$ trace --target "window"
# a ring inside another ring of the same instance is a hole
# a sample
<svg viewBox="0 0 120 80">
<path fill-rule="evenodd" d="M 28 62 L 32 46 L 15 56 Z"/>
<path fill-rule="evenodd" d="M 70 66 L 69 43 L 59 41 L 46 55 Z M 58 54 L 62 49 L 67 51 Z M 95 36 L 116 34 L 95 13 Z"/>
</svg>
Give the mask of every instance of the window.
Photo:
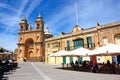
<svg viewBox="0 0 120 80">
<path fill-rule="evenodd" d="M 104 38 L 103 36 L 103 39 L 104 45 L 108 43 L 108 40 L 106 35 Z"/>
<path fill-rule="evenodd" d="M 30 40 L 29 43 L 29 48 L 33 48 L 33 40 Z"/>
<path fill-rule="evenodd" d="M 39 29 L 40 25 L 38 23 L 37 25 L 37 29 Z"/>
<path fill-rule="evenodd" d="M 92 37 L 90 36 L 88 37 L 87 38 L 87 48 L 92 48 Z"/>
<path fill-rule="evenodd" d="M 48 48 L 50 48 L 50 44 L 48 43 L 47 47 L 48 45 Z"/>
<path fill-rule="evenodd" d="M 117 40 L 120 40 L 120 36 L 119 37 L 118 35 Z"/>
<path fill-rule="evenodd" d="M 115 38 L 116 42 L 116 44 L 120 45 L 120 36 L 116 36 Z"/>
<path fill-rule="evenodd" d="M 57 44 L 52 44 L 52 48 L 58 48 L 60 46 Z"/>
<path fill-rule="evenodd" d="M 67 40 L 67 49 L 69 52 L 70 48 L 70 42 L 71 41 Z"/>
<path fill-rule="evenodd" d="M 30 40 L 29 44 L 32 45 L 33 45 L 33 40 Z"/>
<path fill-rule="evenodd" d="M 20 27 L 23 28 L 23 26 Z"/>
<path fill-rule="evenodd" d="M 73 41 L 74 45 L 74 49 L 76 49 L 80 47 L 84 47 L 83 39 L 77 39 L 79 40 L 75 40 Z"/>
<path fill-rule="evenodd" d="M 21 26 L 20 31 L 24 30 L 23 29 L 23 26 Z"/>
</svg>

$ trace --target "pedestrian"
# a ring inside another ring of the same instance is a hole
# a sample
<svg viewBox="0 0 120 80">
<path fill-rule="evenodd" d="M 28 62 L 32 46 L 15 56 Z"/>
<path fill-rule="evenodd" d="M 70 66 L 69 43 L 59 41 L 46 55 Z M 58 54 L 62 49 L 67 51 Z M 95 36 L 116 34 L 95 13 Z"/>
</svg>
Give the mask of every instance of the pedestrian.
<svg viewBox="0 0 120 80">
<path fill-rule="evenodd" d="M 26 62 L 26 57 L 25 58 L 24 56 L 23 61 Z"/>
</svg>

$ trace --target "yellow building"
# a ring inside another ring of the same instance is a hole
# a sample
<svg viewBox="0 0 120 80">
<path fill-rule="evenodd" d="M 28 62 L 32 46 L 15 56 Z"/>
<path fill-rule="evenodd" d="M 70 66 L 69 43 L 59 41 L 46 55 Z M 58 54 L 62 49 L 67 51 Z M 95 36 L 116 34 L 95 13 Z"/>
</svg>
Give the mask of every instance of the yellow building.
<svg viewBox="0 0 120 80">
<path fill-rule="evenodd" d="M 29 26 L 25 17 L 23 17 L 23 18 L 19 24 L 20 25 L 20 29 L 18 35 L 19 33 L 18 46 L 17 60 L 23 60 L 25 58 L 28 60 L 35 60 L 42 61 L 44 57 L 44 49 L 43 45 L 44 47 L 43 41 L 44 43 L 44 23 L 41 16 L 39 15 L 35 22 L 35 26 L 36 26 L 35 30 L 32 29 L 32 27 L 31 25 L 29 29 L 28 25 Z"/>
<path fill-rule="evenodd" d="M 73 59 L 74 63 L 76 59 L 77 60 L 80 62 L 83 60 L 81 59 L 86 60 L 84 59 L 89 60 L 91 59 L 88 57 L 82 57 L 84 58 L 78 57 L 62 57 L 64 58 L 60 57 L 49 57 L 49 54 L 54 53 L 61 50 L 66 50 L 70 51 L 77 48 L 82 47 L 87 48 L 91 50 L 104 45 L 108 43 L 112 43 L 119 44 L 120 46 L 120 22 L 116 22 L 108 24 L 102 25 L 101 25 L 97 22 L 95 26 L 96 27 L 90 27 L 92 28 L 85 29 L 78 25 L 75 25 L 72 30 L 72 32 L 70 33 L 64 34 L 66 33 L 61 33 L 59 36 L 46 39 L 45 40 L 45 61 L 48 63 L 54 63 L 52 64 L 57 63 L 55 64 L 60 63 L 70 63 Z M 97 57 L 95 56 L 93 56 L 92 59 L 95 62 L 100 62 L 98 61 L 97 61 Z M 112 59 L 112 57 L 108 57 L 110 58 L 108 59 Z M 108 58 L 106 55 L 106 59 L 107 59 Z M 106 61 L 105 59 L 105 64 L 106 62 Z M 111 62 L 113 61 L 111 60 L 110 60 Z M 103 61 L 102 59 L 101 62 Z M 100 57 L 99 59 L 101 59 Z"/>
<path fill-rule="evenodd" d="M 74 61 L 78 59 L 80 61 L 81 61 L 81 57 L 49 57 L 49 54 L 51 54 L 61 50 L 68 50 L 68 51 L 79 48 L 80 47 L 84 47 L 90 49 L 94 49 L 98 47 L 102 46 L 108 43 L 115 43 L 120 45 L 120 22 L 116 22 L 108 24 L 102 25 L 101 25 L 97 22 L 95 26 L 87 29 L 82 28 L 81 26 L 77 25 L 74 26 L 70 33 L 65 33 L 61 32 L 59 36 L 55 37 L 53 37 L 51 33 L 49 31 L 48 26 L 44 31 L 44 21 L 43 21 L 41 16 L 39 15 L 35 22 L 35 25 L 36 29 L 32 29 L 32 27 L 31 25 L 29 29 L 28 26 L 28 24 L 26 18 L 24 17 L 21 21 L 19 25 L 20 25 L 19 37 L 18 42 L 18 49 L 17 58 L 18 60 L 22 60 L 24 58 L 28 58 L 26 59 L 31 61 L 33 60 L 40 61 L 44 61 L 48 63 L 60 63 L 64 62 L 65 63 L 70 63 L 73 59 Z"/>
</svg>

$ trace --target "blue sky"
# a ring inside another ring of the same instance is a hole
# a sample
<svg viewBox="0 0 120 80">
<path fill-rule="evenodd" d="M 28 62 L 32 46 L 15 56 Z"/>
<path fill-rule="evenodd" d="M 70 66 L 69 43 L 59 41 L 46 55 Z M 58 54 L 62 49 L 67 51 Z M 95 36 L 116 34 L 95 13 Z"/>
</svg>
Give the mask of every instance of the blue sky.
<svg viewBox="0 0 120 80">
<path fill-rule="evenodd" d="M 45 28 L 47 24 L 51 32 L 54 36 L 57 36 L 62 32 L 68 33 L 72 31 L 73 28 L 76 23 L 75 6 L 75 1 L 77 2 L 78 21 L 78 23 L 83 29 L 93 27 L 97 24 L 95 23 L 98 22 L 101 24 L 105 24 L 113 22 L 120 21 L 120 0 L 4 0 L 0 0 L 0 46 L 1 46 L 9 50 L 15 51 L 14 50 L 16 47 L 17 49 L 18 35 L 19 27 L 19 23 L 25 14 L 29 24 L 32 24 L 33 27 L 35 27 L 35 25 L 34 23 L 39 13 L 41 14 L 45 23 Z"/>
</svg>

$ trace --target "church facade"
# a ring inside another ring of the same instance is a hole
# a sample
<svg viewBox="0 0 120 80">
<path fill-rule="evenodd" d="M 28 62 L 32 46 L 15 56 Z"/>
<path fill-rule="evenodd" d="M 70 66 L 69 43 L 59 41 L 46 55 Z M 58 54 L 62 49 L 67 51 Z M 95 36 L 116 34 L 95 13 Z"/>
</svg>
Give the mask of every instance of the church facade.
<svg viewBox="0 0 120 80">
<path fill-rule="evenodd" d="M 96 27 L 90 27 L 92 28 L 85 29 L 78 25 L 75 25 L 70 33 L 65 33 L 61 32 L 59 36 L 55 37 L 51 34 L 48 28 L 48 26 L 44 31 L 44 21 L 43 21 L 41 16 L 39 15 L 35 22 L 35 29 L 32 29 L 32 26 L 29 27 L 27 21 L 25 17 L 23 18 L 19 24 L 20 26 L 18 43 L 18 47 L 17 58 L 18 60 L 22 60 L 24 58 L 31 61 L 33 60 L 44 61 L 48 63 L 58 63 L 65 62 L 67 61 L 67 57 L 63 59 L 64 58 L 56 57 L 49 57 L 50 54 L 57 52 L 61 50 L 65 50 L 70 51 L 76 49 L 80 47 L 83 47 L 91 50 L 104 45 L 108 43 L 112 43 L 119 44 L 120 46 L 120 22 L 116 22 L 103 25 L 101 25 L 97 22 L 95 26 Z"/>
<path fill-rule="evenodd" d="M 34 30 L 30 24 L 30 28 L 25 17 L 23 17 L 23 18 L 19 24 L 20 29 L 18 35 L 19 33 L 18 44 L 18 48 L 17 59 L 19 60 L 23 60 L 25 57 L 26 59 L 31 61 L 32 60 L 43 61 L 44 59 L 45 54 L 43 53 L 45 52 L 44 45 L 44 23 L 42 19 L 41 15 L 39 15 L 35 22 L 35 28 Z"/>
</svg>

